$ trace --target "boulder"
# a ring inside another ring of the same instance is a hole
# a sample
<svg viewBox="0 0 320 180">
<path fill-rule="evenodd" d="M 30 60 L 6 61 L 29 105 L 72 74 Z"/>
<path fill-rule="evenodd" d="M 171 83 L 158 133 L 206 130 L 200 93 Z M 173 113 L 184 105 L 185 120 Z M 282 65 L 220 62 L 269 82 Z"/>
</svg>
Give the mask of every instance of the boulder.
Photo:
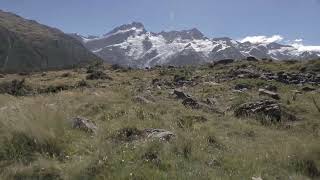
<svg viewBox="0 0 320 180">
<path fill-rule="evenodd" d="M 248 68 L 241 68 L 237 69 L 232 69 L 228 74 L 232 76 L 232 77 L 245 78 L 259 78 L 261 77 L 261 73 L 258 71 L 254 69 Z"/>
<path fill-rule="evenodd" d="M 72 118 L 72 128 L 77 129 L 79 129 L 89 133 L 96 133 L 97 131 L 97 127 L 94 122 L 90 120 L 83 117 L 74 117 L 76 118 Z"/>
<path fill-rule="evenodd" d="M 276 102 L 272 100 L 258 100 L 260 101 L 246 103 L 241 105 L 235 109 L 234 113 L 236 117 L 250 116 L 261 115 L 262 115 L 269 118 L 273 121 L 281 121 L 282 111 L 281 113 L 280 105 Z"/>
<path fill-rule="evenodd" d="M 265 95 L 277 100 L 280 100 L 280 98 L 279 94 L 265 89 L 260 88 L 259 91 L 259 95 Z"/>
<path fill-rule="evenodd" d="M 168 141 L 172 139 L 172 138 L 176 136 L 175 135 L 174 133 L 163 129 L 145 129 L 144 132 L 145 133 L 147 138 L 159 139 L 164 141 Z"/>
<path fill-rule="evenodd" d="M 175 89 L 173 93 L 175 96 L 176 94 L 177 99 L 186 99 L 191 97 L 187 94 L 186 94 L 180 90 L 176 89 Z"/>
</svg>

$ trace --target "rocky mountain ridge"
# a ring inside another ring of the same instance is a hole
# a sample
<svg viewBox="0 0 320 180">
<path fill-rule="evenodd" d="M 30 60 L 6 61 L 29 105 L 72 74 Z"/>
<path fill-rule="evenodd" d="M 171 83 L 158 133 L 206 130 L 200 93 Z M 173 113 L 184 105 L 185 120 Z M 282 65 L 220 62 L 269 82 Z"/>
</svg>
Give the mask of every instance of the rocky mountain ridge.
<svg viewBox="0 0 320 180">
<path fill-rule="evenodd" d="M 147 67 L 151 67 L 157 65 L 191 65 L 202 64 L 218 60 L 227 59 L 242 59 L 251 56 L 261 59 L 287 60 L 289 59 L 304 60 L 315 59 L 319 57 L 320 53 L 310 51 L 302 52 L 290 45 L 284 45 L 277 43 L 262 43 L 256 44 L 248 42 L 239 42 L 227 37 L 210 39 L 203 35 L 198 29 L 194 28 L 189 30 L 163 32 L 157 33 L 147 31 L 142 23 L 135 22 L 120 26 L 100 37 L 90 36 L 92 37 L 86 37 L 75 34 L 71 35 L 78 39 L 90 50 L 109 63 L 113 63 L 140 68 Z"/>
</svg>

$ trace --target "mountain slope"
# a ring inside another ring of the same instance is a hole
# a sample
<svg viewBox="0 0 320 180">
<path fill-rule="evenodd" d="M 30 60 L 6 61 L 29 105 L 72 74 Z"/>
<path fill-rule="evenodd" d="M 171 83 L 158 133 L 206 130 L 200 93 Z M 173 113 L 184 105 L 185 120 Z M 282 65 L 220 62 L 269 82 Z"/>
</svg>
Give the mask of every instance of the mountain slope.
<svg viewBox="0 0 320 180">
<path fill-rule="evenodd" d="M 42 25 L 34 21 L 24 19 L 12 13 L 4 12 L 0 10 L 0 72 L 11 72 L 34 71 L 50 69 L 65 68 L 99 59 L 99 58 L 85 48 L 80 42 L 57 29 Z"/>
<path fill-rule="evenodd" d="M 313 59 L 319 56 L 316 52 L 301 52 L 297 49 L 291 46 L 278 44 L 279 43 L 257 44 L 246 42 L 242 43 L 228 38 L 218 38 L 210 39 L 204 36 L 199 30 L 195 29 L 155 33 L 147 31 L 144 27 L 142 23 L 133 22 L 133 23 L 120 26 L 100 37 L 85 37 L 74 34 L 73 36 L 80 40 L 86 47 L 96 54 L 110 63 L 114 63 L 136 67 L 148 67 L 158 65 L 173 65 L 200 64 L 217 60 L 232 58 L 233 59 L 242 59 L 251 56 L 259 58 L 265 58 L 278 60 L 295 59 Z"/>
</svg>

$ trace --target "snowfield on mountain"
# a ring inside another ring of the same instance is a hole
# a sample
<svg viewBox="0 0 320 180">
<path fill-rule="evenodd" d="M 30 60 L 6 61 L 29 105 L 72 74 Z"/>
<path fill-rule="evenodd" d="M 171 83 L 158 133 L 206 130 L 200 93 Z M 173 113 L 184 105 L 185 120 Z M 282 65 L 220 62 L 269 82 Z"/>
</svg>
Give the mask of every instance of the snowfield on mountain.
<svg viewBox="0 0 320 180">
<path fill-rule="evenodd" d="M 115 63 L 128 66 L 141 68 L 148 67 L 152 67 L 156 65 L 194 65 L 208 63 L 216 60 L 229 59 L 243 59 L 250 56 L 262 59 L 287 60 L 287 59 L 304 60 L 315 59 L 320 56 L 319 52 L 311 51 L 302 51 L 290 45 L 284 45 L 274 42 L 255 43 L 245 42 L 240 42 L 226 37 L 222 38 L 215 38 L 211 39 L 206 37 L 197 29 L 186 30 L 155 33 L 147 31 L 142 23 L 133 22 L 133 23 L 120 26 L 100 37 L 92 36 L 86 37 L 76 34 L 71 34 L 82 42 L 86 47 L 106 61 L 110 63 Z"/>
</svg>

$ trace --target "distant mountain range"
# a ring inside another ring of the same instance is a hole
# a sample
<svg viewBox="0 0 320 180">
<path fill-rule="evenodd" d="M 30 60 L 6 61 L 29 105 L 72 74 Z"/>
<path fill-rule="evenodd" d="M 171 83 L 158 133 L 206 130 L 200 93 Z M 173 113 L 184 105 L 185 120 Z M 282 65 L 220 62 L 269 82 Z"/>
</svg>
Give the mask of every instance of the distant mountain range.
<svg viewBox="0 0 320 180">
<path fill-rule="evenodd" d="M 184 65 L 189 64 L 196 65 L 223 59 L 243 59 L 247 57 L 252 56 L 260 59 L 265 58 L 277 60 L 286 60 L 290 59 L 303 60 L 320 58 L 320 53 L 309 51 L 302 52 L 292 46 L 275 43 L 265 43 L 255 44 L 248 42 L 239 42 L 226 37 L 222 38 L 215 38 L 211 39 L 206 37 L 197 29 L 178 31 L 163 32 L 157 33 L 147 31 L 142 23 L 133 22 L 133 23 L 120 26 L 100 37 L 94 36 L 85 37 L 78 34 L 71 34 L 84 44 L 87 48 L 107 62 L 140 68 L 158 65 Z"/>
<path fill-rule="evenodd" d="M 101 59 L 86 49 L 82 43 L 57 29 L 42 25 L 32 20 L 27 20 L 12 13 L 5 12 L 0 10 L 0 72 L 20 72 L 67 68 L 97 60 Z"/>
<path fill-rule="evenodd" d="M 319 52 L 306 51 L 302 52 L 292 46 L 284 45 L 276 43 L 264 43 L 256 44 L 248 42 L 240 42 L 227 38 L 215 38 L 211 39 L 204 36 L 199 30 L 195 29 L 155 33 L 146 30 L 143 24 L 135 22 L 117 27 L 111 31 L 105 34 L 100 37 L 94 36 L 85 37 L 78 34 L 66 34 L 57 29 L 42 25 L 32 20 L 25 19 L 12 13 L 5 12 L 0 10 L 0 73 L 34 71 L 68 68 L 84 64 L 103 59 L 109 63 L 141 68 L 150 67 L 157 65 L 194 65 L 201 64 L 223 59 L 243 59 L 250 56 L 253 56 L 260 59 L 265 58 L 279 60 L 295 59 L 300 60 L 316 59 L 320 57 Z"/>
</svg>

